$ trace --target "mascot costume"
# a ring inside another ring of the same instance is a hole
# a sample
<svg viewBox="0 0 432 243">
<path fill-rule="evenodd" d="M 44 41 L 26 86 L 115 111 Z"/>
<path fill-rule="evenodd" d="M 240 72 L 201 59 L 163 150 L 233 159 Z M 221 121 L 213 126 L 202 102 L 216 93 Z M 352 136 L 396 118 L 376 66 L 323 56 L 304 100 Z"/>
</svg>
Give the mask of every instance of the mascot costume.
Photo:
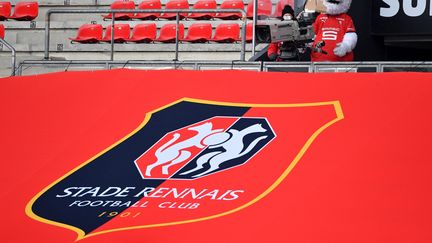
<svg viewBox="0 0 432 243">
<path fill-rule="evenodd" d="M 325 13 L 321 13 L 316 19 L 314 24 L 315 38 L 313 45 L 314 47 L 311 55 L 311 59 L 313 62 L 332 61 L 353 61 L 354 59 L 353 51 L 357 43 L 357 36 L 353 22 L 351 18 L 347 13 L 351 4 L 351 0 L 323 0 L 323 3 L 326 8 Z M 319 48 L 317 48 L 321 45 L 325 45 Z"/>
</svg>

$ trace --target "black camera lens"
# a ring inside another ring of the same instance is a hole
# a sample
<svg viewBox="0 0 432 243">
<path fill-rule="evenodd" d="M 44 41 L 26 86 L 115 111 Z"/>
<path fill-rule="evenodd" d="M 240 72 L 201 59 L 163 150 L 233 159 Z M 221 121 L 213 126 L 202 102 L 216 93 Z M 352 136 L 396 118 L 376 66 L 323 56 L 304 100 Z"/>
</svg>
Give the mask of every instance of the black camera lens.
<svg viewBox="0 0 432 243">
<path fill-rule="evenodd" d="M 256 26 L 255 30 L 256 41 L 259 43 L 270 43 L 271 41 L 270 27 L 268 26 Z"/>
</svg>

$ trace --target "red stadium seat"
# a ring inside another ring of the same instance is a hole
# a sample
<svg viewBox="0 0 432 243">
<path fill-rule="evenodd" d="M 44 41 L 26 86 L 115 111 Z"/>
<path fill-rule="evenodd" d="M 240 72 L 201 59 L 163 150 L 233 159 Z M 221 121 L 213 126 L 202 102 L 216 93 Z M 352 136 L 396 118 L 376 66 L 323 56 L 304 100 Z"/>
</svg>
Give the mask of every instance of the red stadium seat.
<svg viewBox="0 0 432 243">
<path fill-rule="evenodd" d="M 199 0 L 193 5 L 193 9 L 211 9 L 215 10 L 217 9 L 217 5 L 216 0 Z M 207 20 L 212 19 L 215 15 L 215 13 L 190 13 L 188 16 L 188 18 L 200 20 Z"/>
<path fill-rule="evenodd" d="M 156 40 L 156 41 L 168 43 L 174 43 L 176 38 L 176 24 L 172 23 L 167 23 L 169 24 L 166 24 L 161 27 L 159 36 Z M 183 24 L 179 24 L 179 34 L 178 36 L 179 40 L 183 39 L 184 37 L 184 26 Z"/>
<path fill-rule="evenodd" d="M 189 9 L 189 5 L 188 0 L 169 0 L 165 5 L 165 9 Z M 162 13 L 160 16 L 160 18 L 172 20 L 176 19 L 176 13 Z M 180 19 L 182 19 L 186 17 L 187 15 L 187 13 L 180 13 Z"/>
<path fill-rule="evenodd" d="M 5 34 L 5 30 L 4 25 L 0 24 L 0 39 L 4 39 Z"/>
<path fill-rule="evenodd" d="M 14 12 L 9 18 L 10 19 L 14 19 L 20 21 L 30 21 L 35 19 L 38 15 L 38 3 L 36 2 L 19 2 L 15 5 Z"/>
<path fill-rule="evenodd" d="M 248 23 L 246 27 L 246 41 L 247 43 L 251 43 L 253 38 L 253 23 Z"/>
<path fill-rule="evenodd" d="M 190 25 L 188 29 L 188 32 L 186 38 L 180 40 L 195 43 L 202 43 L 207 42 L 211 40 L 212 34 L 212 25 L 209 23 L 195 23 L 191 25 Z"/>
<path fill-rule="evenodd" d="M 126 9 L 131 10 L 135 9 L 135 5 L 134 1 L 130 1 L 119 0 L 115 1 L 110 5 L 110 9 L 115 10 L 122 9 Z M 118 20 L 128 20 L 132 18 L 134 14 L 132 13 L 116 13 L 115 15 L 115 19 Z M 102 15 L 103 18 L 106 19 L 112 19 L 112 14 L 110 13 L 106 15 Z"/>
<path fill-rule="evenodd" d="M 144 23 L 140 24 L 137 24 L 134 28 L 132 32 L 132 35 L 130 39 L 127 39 L 128 42 L 145 43 L 149 43 L 155 40 L 156 38 L 157 28 L 155 23 Z"/>
<path fill-rule="evenodd" d="M 9 2 L 0 2 L 0 21 L 3 21 L 9 18 L 11 13 L 11 3 Z"/>
<path fill-rule="evenodd" d="M 223 43 L 232 43 L 237 41 L 241 39 L 239 38 L 240 32 L 240 27 L 238 24 L 234 23 L 223 23 L 221 24 L 220 24 L 216 27 L 215 34 L 212 40 L 213 41 Z"/>
<path fill-rule="evenodd" d="M 72 42 L 87 43 L 97 43 L 100 39 L 101 41 L 103 33 L 103 29 L 102 25 L 98 24 L 85 24 L 81 26 L 80 27 L 75 38 L 69 38 Z"/>
<path fill-rule="evenodd" d="M 260 16 L 271 16 L 272 10 L 272 4 L 271 0 L 258 0 L 258 8 L 257 15 Z M 252 0 L 248 3 L 247 10 L 247 17 L 251 19 L 253 18 L 253 0 Z"/>
<path fill-rule="evenodd" d="M 244 10 L 244 4 L 243 0 L 224 0 L 220 6 L 220 9 L 240 9 Z M 241 13 L 237 12 L 232 12 L 234 13 L 217 13 L 215 17 L 220 19 L 229 20 L 234 20 L 239 19 L 242 17 Z"/>
<path fill-rule="evenodd" d="M 294 10 L 294 0 L 279 0 L 276 6 L 276 8 L 273 14 L 271 15 L 274 17 L 281 17 L 282 11 L 285 6 L 286 5 L 290 5 Z"/>
<path fill-rule="evenodd" d="M 115 24 L 114 27 L 115 31 L 114 32 L 114 42 L 118 43 L 122 43 L 124 42 L 130 38 L 130 28 L 129 24 Z M 112 25 L 109 25 L 106 29 L 104 37 L 99 41 L 107 42 L 111 42 Z"/>
<path fill-rule="evenodd" d="M 141 10 L 150 9 L 161 9 L 162 7 L 160 0 L 144 0 L 138 5 L 138 9 L 143 9 Z M 160 13 L 136 13 L 133 18 L 137 19 L 146 20 L 153 20 L 157 19 L 160 15 Z"/>
</svg>

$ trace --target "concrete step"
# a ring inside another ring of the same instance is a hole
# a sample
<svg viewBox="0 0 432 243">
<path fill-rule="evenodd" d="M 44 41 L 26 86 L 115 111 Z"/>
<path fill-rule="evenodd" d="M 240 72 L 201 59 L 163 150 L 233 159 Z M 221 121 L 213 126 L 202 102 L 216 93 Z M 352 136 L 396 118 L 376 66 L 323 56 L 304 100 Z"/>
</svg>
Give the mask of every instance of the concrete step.
<svg viewBox="0 0 432 243">
<path fill-rule="evenodd" d="M 99 21 L 93 20 L 89 21 L 81 19 L 80 20 L 68 21 L 50 21 L 50 30 L 77 29 L 84 24 L 88 24 L 92 23 L 96 24 L 100 24 L 106 27 L 110 25 L 112 21 L 104 21 L 99 18 Z M 40 30 L 45 31 L 45 22 L 39 22 L 41 21 L 33 22 L 27 22 L 9 21 L 1 23 L 5 26 L 6 32 L 14 30 Z M 236 23 L 241 24 L 244 22 L 240 20 L 223 20 L 216 19 L 212 20 L 183 20 L 179 22 L 183 24 L 187 29 L 191 24 L 198 23 L 211 23 L 214 28 L 218 25 L 222 23 Z M 164 20 L 148 21 L 143 21 L 137 20 L 135 21 L 116 21 L 116 23 L 123 24 L 129 24 L 131 28 L 135 27 L 137 24 L 148 23 L 156 23 L 158 28 L 168 23 L 175 23 L 175 21 Z"/>
<path fill-rule="evenodd" d="M 204 61 L 208 62 L 217 61 L 233 61 L 241 59 L 239 53 L 231 52 L 200 52 L 196 53 L 188 52 L 179 52 L 177 61 Z M 150 61 L 152 64 L 155 61 L 168 61 L 176 59 L 174 53 L 164 52 L 165 53 L 150 52 L 146 53 L 128 52 L 116 52 L 113 60 L 132 61 L 130 60 Z M 50 60 L 79 60 L 83 61 L 92 60 L 102 60 L 106 61 L 110 60 L 111 55 L 107 52 L 104 53 L 100 52 L 69 52 L 57 53 L 53 52 L 50 56 Z M 106 68 L 101 65 L 97 66 L 93 65 L 82 65 L 78 67 L 74 66 L 68 67 L 64 65 L 59 67 L 53 67 L 49 65 L 41 65 L 37 66 L 25 67 L 22 72 L 23 75 L 40 74 L 52 72 L 58 72 L 68 70 L 96 70 Z M 0 52 L 0 77 L 7 77 L 11 75 L 11 58 L 8 54 Z M 22 61 L 37 60 L 43 60 L 43 52 L 32 52 L 30 53 L 18 53 L 17 58 L 17 67 Z M 145 65 L 135 66 L 131 64 L 128 68 L 149 69 L 161 69 Z M 246 61 L 251 57 L 251 53 L 246 53 Z M 182 69 L 184 68 L 179 66 L 178 68 Z"/>
<path fill-rule="evenodd" d="M 105 2 L 105 0 L 101 1 L 103 0 L 39 0 L 37 1 L 40 7 L 41 6 L 49 6 L 54 5 L 52 6 L 65 5 L 95 5 L 100 2 Z M 8 2 L 11 2 L 13 6 L 14 5 L 19 2 L 23 2 L 20 0 L 8 0 Z"/>
<path fill-rule="evenodd" d="M 0 52 L 0 77 L 7 77 L 11 75 L 11 70 L 12 72 L 11 65 L 12 67 L 11 58 L 11 54 L 6 52 Z M 28 60 L 35 60 L 37 59 L 42 60 L 43 56 L 39 54 L 40 55 L 36 55 L 27 53 L 18 53 L 16 59 L 16 64 L 18 65 L 21 61 Z"/>
<path fill-rule="evenodd" d="M 241 44 L 239 43 L 179 43 L 179 51 L 186 52 L 240 52 L 241 48 Z M 115 43 L 115 52 L 173 52 L 175 49 L 175 44 L 161 43 L 143 43 L 145 44 L 137 43 Z M 91 44 L 72 44 L 69 42 L 56 43 L 55 41 L 50 41 L 50 51 L 65 52 L 106 52 L 111 50 L 111 46 L 109 43 Z M 31 44 L 22 43 L 13 45 L 17 52 L 40 52 L 44 51 L 44 43 L 38 41 L 38 42 Z M 0 52 L 10 52 L 5 48 L 1 47 Z M 247 51 L 251 50 L 251 45 L 247 43 L 246 48 Z M 40 39 L 43 37 L 35 37 L 35 39 Z"/>
<path fill-rule="evenodd" d="M 12 45 L 15 49 L 17 52 L 28 51 L 29 49 L 29 44 L 16 44 L 16 43 Z M 0 43 L 0 53 L 10 53 L 11 51 Z"/>
<path fill-rule="evenodd" d="M 5 36 L 5 40 L 13 46 L 18 51 L 39 51 L 43 50 L 45 41 L 45 32 L 41 30 L 15 30 L 6 32 Z M 76 43 L 72 44 L 69 38 L 76 36 L 76 30 L 72 29 L 73 30 L 52 30 L 50 33 L 50 50 L 77 51 L 85 51 L 88 49 L 94 51 L 104 51 L 109 44 L 105 43 L 95 44 L 82 44 Z M 186 51 L 220 51 L 218 50 L 227 51 L 238 51 L 241 43 L 230 44 L 232 43 L 212 43 L 214 42 L 206 43 L 189 43 L 185 42 L 180 44 L 180 48 Z M 143 44 L 137 43 L 122 43 L 116 44 L 116 50 L 122 51 L 123 49 L 126 51 L 154 51 L 159 52 L 169 51 L 174 44 L 156 43 Z M 251 44 L 247 44 L 248 49 L 250 45 Z"/>
<path fill-rule="evenodd" d="M 184 52 L 180 52 L 178 56 L 178 60 L 183 61 L 231 61 L 240 59 L 239 53 L 231 52 L 202 52 L 198 53 Z M 164 61 L 169 61 L 174 59 L 175 57 L 174 53 L 164 52 L 166 53 L 148 53 L 126 52 L 115 53 L 114 60 L 130 60 L 153 61 L 157 60 Z M 90 60 L 110 60 L 110 53 L 94 52 L 87 52 L 79 53 L 75 52 L 61 53 L 57 53 L 51 53 L 50 58 L 57 60 L 81 60 L 85 61 Z M 26 67 L 23 71 L 23 75 L 62 71 L 66 70 L 64 66 L 60 67 L 51 67 L 48 65 L 43 65 L 41 66 Z M 11 70 L 10 55 L 0 52 L 0 77 L 10 76 Z M 24 60 L 43 60 L 43 52 L 32 52 L 30 53 L 18 53 L 17 60 L 17 65 Z M 90 70 L 102 69 L 105 67 L 97 67 L 88 65 L 77 69 L 71 68 L 68 70 L 81 70 L 85 69 Z M 246 59 L 249 59 L 251 55 L 250 53 L 246 53 Z"/>
</svg>

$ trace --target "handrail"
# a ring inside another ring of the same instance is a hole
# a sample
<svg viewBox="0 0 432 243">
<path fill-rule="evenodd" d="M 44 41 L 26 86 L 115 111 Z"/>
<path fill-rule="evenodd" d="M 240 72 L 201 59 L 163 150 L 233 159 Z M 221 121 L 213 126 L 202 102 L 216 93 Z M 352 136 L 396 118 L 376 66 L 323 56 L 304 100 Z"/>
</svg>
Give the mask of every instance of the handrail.
<svg viewBox="0 0 432 243">
<path fill-rule="evenodd" d="M 256 42 L 255 38 L 256 34 L 256 28 L 258 17 L 258 0 L 253 0 L 253 17 L 252 34 L 252 56 L 255 56 L 256 48 Z"/>
<path fill-rule="evenodd" d="M 375 67 L 375 72 L 383 72 L 385 68 L 394 67 L 401 67 L 410 69 L 413 71 L 419 71 L 416 69 L 427 67 L 432 69 L 432 62 L 416 61 L 381 61 L 345 62 L 257 62 L 235 61 L 150 61 L 130 60 L 126 61 L 120 60 L 116 61 L 90 60 L 80 60 L 64 61 L 60 60 L 56 61 L 44 60 L 26 60 L 19 63 L 17 70 L 17 75 L 22 75 L 22 70 L 32 66 L 56 66 L 69 68 L 71 66 L 96 65 L 94 66 L 102 65 L 105 69 L 109 69 L 114 66 L 125 68 L 126 66 L 133 67 L 163 67 L 174 67 L 175 69 L 185 67 L 193 67 L 192 70 L 200 70 L 199 67 L 218 66 L 228 67 L 240 69 L 246 69 L 250 70 L 250 66 L 257 66 L 257 69 L 263 71 L 268 71 L 268 67 L 309 67 L 307 72 L 313 73 L 319 71 L 318 67 L 347 68 L 349 72 L 350 69 L 355 70 L 358 68 L 367 67 Z M 387 72 L 391 70 L 386 70 Z"/>
<path fill-rule="evenodd" d="M 176 59 L 178 59 L 178 45 L 179 13 L 229 13 L 238 12 L 242 14 L 242 22 L 243 20 L 241 31 L 241 49 L 240 60 L 245 62 L 246 36 L 246 26 L 247 22 L 246 13 L 243 9 L 180 9 L 136 9 L 132 10 L 120 9 L 105 9 L 107 10 L 95 9 L 50 9 L 46 12 L 45 25 L 45 40 L 44 59 L 49 60 L 50 27 L 50 18 L 53 13 L 60 14 L 95 13 L 101 14 L 106 13 L 111 13 L 112 15 L 111 49 L 111 61 L 114 60 L 114 34 L 115 14 L 118 13 L 176 13 L 176 30 L 177 28 L 176 37 Z"/>
<path fill-rule="evenodd" d="M 261 70 L 262 62 L 236 61 L 165 61 L 161 61 L 155 60 L 151 61 L 145 60 L 115 60 L 113 61 L 107 60 L 38 60 L 24 60 L 19 63 L 17 70 L 17 75 L 21 76 L 23 71 L 33 66 L 42 67 L 57 67 L 61 68 L 65 67 L 64 71 L 68 71 L 68 67 L 84 66 L 103 67 L 103 69 L 110 69 L 114 66 L 118 66 L 122 68 L 137 66 L 148 67 L 150 66 L 155 67 L 159 67 L 163 68 L 167 67 L 171 67 L 175 69 L 180 69 L 186 66 L 193 66 L 193 70 L 200 70 L 199 67 L 202 66 L 211 66 L 218 65 L 231 66 L 231 68 L 239 68 L 243 67 L 258 66 L 257 70 Z"/>
<path fill-rule="evenodd" d="M 6 41 L 4 39 L 0 38 L 0 42 L 5 46 L 12 52 L 11 63 L 11 76 L 15 76 L 16 66 L 16 52 L 15 48 Z"/>
</svg>

